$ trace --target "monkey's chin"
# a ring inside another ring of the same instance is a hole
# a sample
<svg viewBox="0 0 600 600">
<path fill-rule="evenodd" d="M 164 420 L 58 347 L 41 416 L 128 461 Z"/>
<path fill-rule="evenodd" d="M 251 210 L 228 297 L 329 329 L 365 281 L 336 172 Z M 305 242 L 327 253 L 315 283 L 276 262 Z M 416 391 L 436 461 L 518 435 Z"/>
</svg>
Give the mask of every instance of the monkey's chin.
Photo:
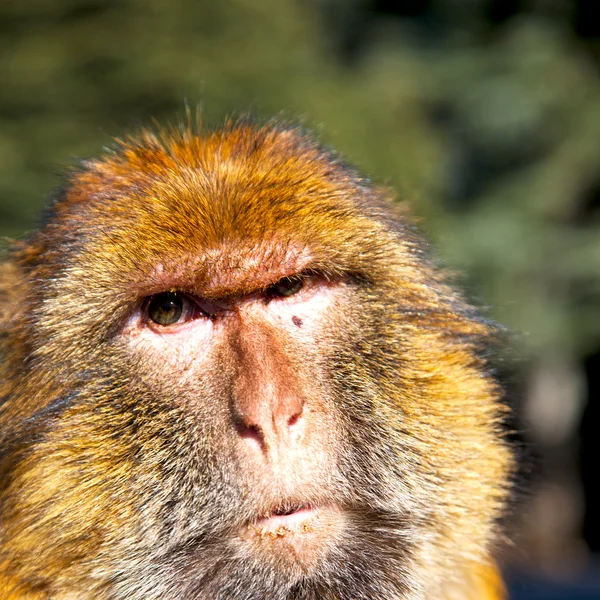
<svg viewBox="0 0 600 600">
<path fill-rule="evenodd" d="M 343 513 L 335 507 L 316 507 L 304 506 L 281 515 L 275 511 L 250 523 L 244 528 L 243 537 L 251 546 L 251 550 L 270 562 L 274 563 L 277 568 L 291 575 L 306 575 L 315 570 L 327 557 L 332 549 L 342 536 L 345 526 L 345 519 Z"/>
</svg>

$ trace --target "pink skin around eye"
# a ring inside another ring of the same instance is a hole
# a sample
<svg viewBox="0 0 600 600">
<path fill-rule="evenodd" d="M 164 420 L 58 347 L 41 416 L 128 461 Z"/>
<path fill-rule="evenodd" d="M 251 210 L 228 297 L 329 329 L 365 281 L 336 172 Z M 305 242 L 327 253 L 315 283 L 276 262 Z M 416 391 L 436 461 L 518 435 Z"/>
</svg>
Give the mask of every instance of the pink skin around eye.
<svg viewBox="0 0 600 600">
<path fill-rule="evenodd" d="M 288 335 L 311 342 L 316 336 L 322 320 L 326 318 L 333 302 L 341 301 L 345 285 L 338 282 L 328 282 L 318 277 L 305 283 L 299 291 L 289 296 L 267 297 L 265 292 L 250 294 L 245 297 L 215 301 L 194 297 L 187 299 L 198 310 L 189 312 L 187 317 L 174 325 L 163 326 L 151 322 L 141 305 L 130 317 L 123 330 L 123 336 L 137 349 L 146 353 L 159 354 L 161 359 L 174 368 L 180 366 L 182 361 L 201 361 L 206 358 L 217 340 L 235 322 L 243 323 L 257 320 L 280 330 L 283 335 Z"/>
</svg>

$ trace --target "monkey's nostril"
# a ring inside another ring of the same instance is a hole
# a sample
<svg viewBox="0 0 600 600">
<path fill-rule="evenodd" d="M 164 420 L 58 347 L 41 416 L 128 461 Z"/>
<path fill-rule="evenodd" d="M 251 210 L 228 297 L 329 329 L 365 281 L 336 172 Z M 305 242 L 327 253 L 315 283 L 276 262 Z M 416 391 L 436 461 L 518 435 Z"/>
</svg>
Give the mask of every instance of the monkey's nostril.
<svg viewBox="0 0 600 600">
<path fill-rule="evenodd" d="M 261 429 L 258 425 L 247 425 L 240 423 L 237 426 L 238 434 L 243 438 L 257 441 L 262 447 L 264 442 L 264 438 L 263 433 Z"/>
<path fill-rule="evenodd" d="M 290 428 L 292 427 L 298 423 L 301 417 L 301 413 L 300 412 L 295 414 L 289 419 L 288 424 L 288 425 Z"/>
</svg>

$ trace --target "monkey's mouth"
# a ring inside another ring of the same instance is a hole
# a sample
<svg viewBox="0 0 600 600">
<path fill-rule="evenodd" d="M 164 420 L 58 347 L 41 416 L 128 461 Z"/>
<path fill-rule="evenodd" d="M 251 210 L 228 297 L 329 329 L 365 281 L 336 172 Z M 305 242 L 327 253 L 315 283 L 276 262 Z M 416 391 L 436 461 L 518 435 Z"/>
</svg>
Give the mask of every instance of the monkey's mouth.
<svg viewBox="0 0 600 600">
<path fill-rule="evenodd" d="M 330 504 L 304 504 L 273 507 L 261 513 L 256 519 L 249 522 L 242 532 L 242 538 L 246 540 L 253 552 L 261 556 L 278 570 L 283 570 L 287 577 L 305 576 L 310 573 L 327 558 L 330 552 L 339 542 L 346 527 L 345 514 L 340 508 Z"/>
<path fill-rule="evenodd" d="M 308 505 L 297 505 L 290 507 L 278 507 L 260 518 L 251 525 L 258 535 L 262 536 L 281 537 L 296 533 L 308 533 L 319 518 L 321 511 L 319 508 Z"/>
</svg>

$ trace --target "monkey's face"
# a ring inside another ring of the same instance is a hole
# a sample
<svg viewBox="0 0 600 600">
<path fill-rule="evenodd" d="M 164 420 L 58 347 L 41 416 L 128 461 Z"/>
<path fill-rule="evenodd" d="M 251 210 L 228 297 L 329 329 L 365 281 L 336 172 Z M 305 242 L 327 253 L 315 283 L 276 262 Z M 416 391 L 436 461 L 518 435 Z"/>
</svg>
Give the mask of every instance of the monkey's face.
<svg viewBox="0 0 600 600">
<path fill-rule="evenodd" d="M 305 270 L 300 257 L 292 257 L 288 247 L 287 262 L 266 263 L 261 255 L 253 265 L 254 252 L 235 253 L 236 268 L 232 268 L 230 255 L 219 262 L 219 282 L 205 278 L 193 287 L 178 280 L 166 266 L 157 266 L 152 285 L 159 291 L 139 299 L 116 338 L 121 353 L 136 373 L 135 394 L 154 404 L 184 415 L 185 429 L 169 440 L 174 447 L 182 437 L 191 456 L 182 464 L 166 450 L 166 463 L 157 465 L 161 472 L 171 469 L 176 478 L 165 481 L 159 472 L 156 480 L 173 489 L 172 509 L 187 512 L 178 525 L 193 537 L 213 535 L 213 542 L 284 570 L 288 577 L 311 573 L 345 532 L 344 505 L 347 501 L 349 486 L 340 472 L 340 455 L 346 443 L 341 414 L 347 400 L 335 391 L 330 378 L 335 377 L 328 358 L 341 349 L 336 332 L 353 311 L 352 286 L 342 280 L 327 280 L 323 274 Z M 175 491 L 197 471 L 205 480 L 202 496 Z M 173 537 L 157 516 L 152 525 L 163 535 Z M 247 288 L 251 291 L 238 294 L 227 291 Z M 191 542 L 185 538 L 176 540 L 179 546 Z M 199 519 L 203 528 L 188 527 Z"/>
<path fill-rule="evenodd" d="M 448 568 L 481 551 L 504 494 L 499 488 L 508 460 L 496 437 L 494 391 L 474 353 L 474 339 L 487 330 L 439 280 L 407 225 L 394 221 L 391 208 L 367 184 L 297 133 L 269 128 L 259 131 L 241 127 L 203 139 L 190 133 L 161 145 L 153 139 L 86 165 L 55 204 L 45 224 L 16 255 L 21 294 L 11 307 L 14 322 L 6 328 L 9 347 L 3 422 L 8 451 L 0 463 L 5 480 L 0 507 L 4 524 L 0 548 L 16 571 L 56 597 L 72 592 L 84 598 L 396 599 L 437 587 L 423 576 L 437 562 Z"/>
</svg>

